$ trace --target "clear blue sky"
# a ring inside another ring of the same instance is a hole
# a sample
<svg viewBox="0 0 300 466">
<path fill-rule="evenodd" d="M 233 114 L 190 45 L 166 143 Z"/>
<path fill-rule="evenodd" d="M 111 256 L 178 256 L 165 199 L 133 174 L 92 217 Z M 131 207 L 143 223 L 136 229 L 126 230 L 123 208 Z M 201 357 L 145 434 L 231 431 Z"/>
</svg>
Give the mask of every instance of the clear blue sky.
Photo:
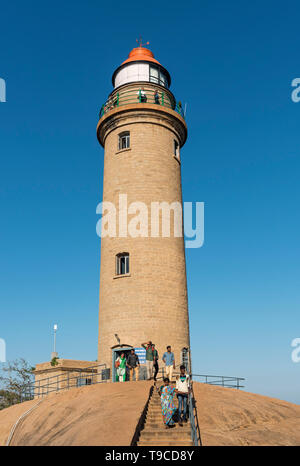
<svg viewBox="0 0 300 466">
<path fill-rule="evenodd" d="M 100 240 L 96 235 L 96 206 L 102 197 L 103 151 L 97 141 L 95 133 L 99 108 L 111 90 L 111 75 L 135 45 L 135 40 L 140 34 L 150 42 L 150 48 L 172 76 L 172 91 L 179 100 L 187 103 L 188 140 L 181 154 L 184 201 L 205 201 L 205 244 L 201 249 L 187 249 L 188 288 L 194 370 L 201 373 L 245 376 L 247 390 L 300 403 L 300 365 L 291 361 L 291 340 L 300 336 L 299 315 L 299 168 L 299 133 L 300 105 L 291 101 L 291 80 L 300 76 L 299 47 L 299 2 L 239 1 L 162 2 L 158 5 L 140 2 L 60 1 L 7 1 L 1 12 L 1 51 L 0 76 L 7 82 L 7 103 L 0 103 L 1 286 L 0 299 L 0 336 L 6 340 L 8 360 L 23 356 L 33 364 L 49 359 L 52 348 L 51 324 L 59 323 L 58 350 L 62 357 L 95 360 L 97 355 Z"/>
</svg>

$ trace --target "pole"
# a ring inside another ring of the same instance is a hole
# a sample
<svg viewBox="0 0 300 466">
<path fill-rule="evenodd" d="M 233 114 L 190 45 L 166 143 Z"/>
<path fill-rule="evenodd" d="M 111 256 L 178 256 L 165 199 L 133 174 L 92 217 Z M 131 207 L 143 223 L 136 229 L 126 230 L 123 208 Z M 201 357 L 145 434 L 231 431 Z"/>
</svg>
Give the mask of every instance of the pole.
<svg viewBox="0 0 300 466">
<path fill-rule="evenodd" d="M 54 348 L 53 357 L 57 357 L 56 350 L 56 334 L 58 327 L 57 323 L 56 325 L 55 323 L 53 327 L 54 333 Z"/>
<path fill-rule="evenodd" d="M 56 329 L 54 329 L 54 354 L 56 351 Z"/>
</svg>

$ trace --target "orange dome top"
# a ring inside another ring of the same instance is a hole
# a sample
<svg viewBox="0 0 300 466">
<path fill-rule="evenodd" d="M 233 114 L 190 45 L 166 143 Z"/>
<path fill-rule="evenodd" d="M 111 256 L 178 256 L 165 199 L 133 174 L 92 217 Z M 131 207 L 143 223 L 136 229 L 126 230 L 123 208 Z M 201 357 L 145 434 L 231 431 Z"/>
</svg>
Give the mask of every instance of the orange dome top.
<svg viewBox="0 0 300 466">
<path fill-rule="evenodd" d="M 138 47 L 133 49 L 129 54 L 128 59 L 123 62 L 121 66 L 127 63 L 135 61 L 148 61 L 156 63 L 156 64 L 160 65 L 160 64 L 154 57 L 153 53 L 148 49 L 141 46 Z"/>
</svg>

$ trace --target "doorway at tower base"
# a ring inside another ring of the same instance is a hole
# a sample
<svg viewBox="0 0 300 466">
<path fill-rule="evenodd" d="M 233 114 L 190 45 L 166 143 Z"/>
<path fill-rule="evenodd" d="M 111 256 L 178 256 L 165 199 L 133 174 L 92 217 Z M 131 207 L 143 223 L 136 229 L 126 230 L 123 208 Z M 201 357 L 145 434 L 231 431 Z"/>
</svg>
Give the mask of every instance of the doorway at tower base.
<svg viewBox="0 0 300 466">
<path fill-rule="evenodd" d="M 112 352 L 112 368 L 111 373 L 112 379 L 111 377 L 112 382 L 118 382 L 117 375 L 117 370 L 115 366 L 117 358 L 123 353 L 125 354 L 126 360 L 131 350 L 134 349 L 139 358 L 140 363 L 140 367 L 136 369 L 136 374 L 139 380 L 147 380 L 146 359 L 146 350 L 142 347 L 137 348 L 127 344 L 123 344 L 121 345 L 116 345 L 111 348 Z M 126 381 L 130 380 L 129 379 L 129 374 L 126 370 Z M 136 380 L 135 377 L 134 375 L 133 380 Z"/>
</svg>

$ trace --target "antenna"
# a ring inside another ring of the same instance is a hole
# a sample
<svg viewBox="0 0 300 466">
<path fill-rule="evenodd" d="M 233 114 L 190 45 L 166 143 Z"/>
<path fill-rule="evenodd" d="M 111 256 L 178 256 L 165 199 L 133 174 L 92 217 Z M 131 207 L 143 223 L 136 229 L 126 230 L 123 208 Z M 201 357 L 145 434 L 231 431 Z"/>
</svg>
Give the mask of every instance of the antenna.
<svg viewBox="0 0 300 466">
<path fill-rule="evenodd" d="M 184 118 L 186 115 L 187 107 L 187 103 L 185 103 L 184 114 Z"/>
<path fill-rule="evenodd" d="M 136 39 L 136 41 L 139 45 L 139 47 L 144 47 L 142 46 L 148 45 L 150 44 L 148 40 L 144 45 L 142 42 L 142 36 L 139 36 L 139 39 Z"/>
</svg>

